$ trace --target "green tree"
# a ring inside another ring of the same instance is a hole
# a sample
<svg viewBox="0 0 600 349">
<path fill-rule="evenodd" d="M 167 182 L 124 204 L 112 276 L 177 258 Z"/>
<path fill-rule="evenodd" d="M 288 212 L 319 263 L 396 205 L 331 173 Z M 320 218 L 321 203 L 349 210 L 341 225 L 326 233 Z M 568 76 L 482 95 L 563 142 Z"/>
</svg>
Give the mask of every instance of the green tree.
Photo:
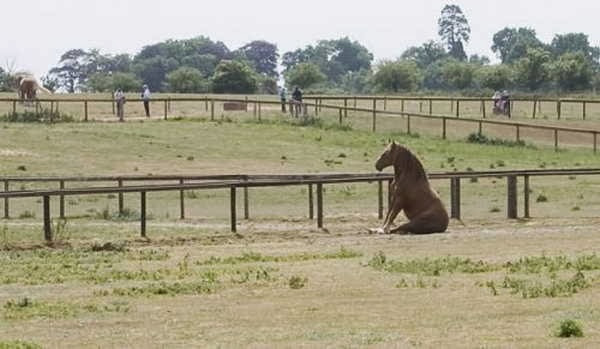
<svg viewBox="0 0 600 349">
<path fill-rule="evenodd" d="M 214 92 L 219 93 L 254 93 L 257 89 L 257 82 L 256 73 L 247 65 L 242 62 L 223 60 L 216 68 L 212 81 L 212 87 Z"/>
<path fill-rule="evenodd" d="M 381 91 L 399 92 L 400 91 L 410 91 L 416 89 L 419 83 L 420 77 L 419 69 L 415 61 L 401 60 L 396 61 L 384 61 L 377 65 L 373 78 L 373 82 L 377 89 Z"/>
<path fill-rule="evenodd" d="M 581 52 L 594 70 L 596 71 L 600 70 L 600 47 L 593 47 L 590 45 L 588 35 L 581 33 L 568 33 L 566 34 L 556 34 L 550 45 L 550 49 L 555 57 L 557 58 L 567 53 L 576 53 Z"/>
<path fill-rule="evenodd" d="M 115 73 L 96 73 L 89 77 L 86 87 L 90 92 L 113 92 L 119 89 L 123 90 L 125 92 L 135 92 L 140 90 L 142 83 L 134 74 L 130 73 L 117 72 Z"/>
<path fill-rule="evenodd" d="M 551 53 L 540 48 L 530 48 L 524 57 L 518 60 L 515 64 L 516 82 L 521 86 L 531 90 L 537 90 L 549 81 L 551 65 L 550 66 L 551 58 Z"/>
<path fill-rule="evenodd" d="M 12 90 L 12 87 L 10 82 L 11 80 L 9 75 L 4 69 L 0 67 L 0 92 L 7 92 Z"/>
<path fill-rule="evenodd" d="M 349 72 L 345 74 L 342 78 L 340 86 L 344 92 L 356 94 L 366 94 L 372 92 L 372 84 L 373 74 L 371 69 L 363 69 L 357 72 Z"/>
<path fill-rule="evenodd" d="M 60 58 L 58 66 L 51 69 L 49 73 L 49 76 L 56 80 L 59 87 L 64 89 L 69 93 L 73 93 L 77 90 L 84 88 L 87 80 L 91 75 L 97 72 L 95 63 L 97 56 L 96 51 L 89 52 L 82 49 L 75 49 L 65 52 Z"/>
<path fill-rule="evenodd" d="M 457 90 L 461 90 L 473 87 L 475 75 L 475 65 L 453 59 L 446 61 L 443 65 L 441 70 L 444 83 L 444 85 L 451 89 Z"/>
<path fill-rule="evenodd" d="M 471 30 L 467 19 L 458 5 L 446 5 L 442 10 L 441 15 L 438 21 L 439 30 L 438 33 L 442 39 L 447 45 L 450 55 L 456 59 L 463 61 L 467 59 L 467 56 L 464 49 L 464 44 L 469 42 Z"/>
<path fill-rule="evenodd" d="M 528 28 L 509 28 L 507 27 L 494 34 L 493 39 L 492 51 L 495 52 L 502 62 L 508 64 L 513 63 L 526 56 L 528 50 L 532 48 L 543 48 L 544 44 L 538 39 L 535 30 Z"/>
<path fill-rule="evenodd" d="M 585 52 L 579 51 L 577 52 L 569 52 L 562 55 L 552 64 L 551 73 L 559 88 L 566 91 L 583 90 L 589 88 L 593 78 L 593 70 Z"/>
<path fill-rule="evenodd" d="M 310 86 L 321 82 L 326 80 L 326 76 L 322 73 L 317 65 L 312 63 L 300 63 L 289 71 L 288 71 L 286 75 L 286 81 L 288 86 L 292 87 L 297 86 L 303 89 L 310 87 Z"/>
<path fill-rule="evenodd" d="M 512 69 L 509 65 L 501 64 L 496 65 L 481 67 L 477 74 L 480 87 L 491 89 L 496 91 L 508 89 L 512 87 L 514 83 L 514 73 Z"/>
<path fill-rule="evenodd" d="M 251 63 L 257 73 L 267 76 L 277 78 L 279 74 L 277 72 L 277 67 L 279 56 L 277 45 L 261 40 L 255 40 L 243 46 L 235 52 L 242 55 L 247 61 Z"/>
<path fill-rule="evenodd" d="M 418 66 L 422 69 L 424 69 L 435 62 L 439 61 L 448 57 L 445 47 L 439 43 L 435 42 L 432 40 L 425 43 L 420 46 L 414 46 L 409 48 L 402 53 L 401 58 L 405 60 L 411 60 L 417 63 Z"/>
<path fill-rule="evenodd" d="M 209 83 L 203 76 L 202 72 L 195 68 L 187 67 L 181 67 L 169 73 L 166 77 L 167 84 L 169 91 L 179 93 L 199 93 L 208 92 L 209 88 Z"/>
<path fill-rule="evenodd" d="M 357 41 L 353 41 L 346 37 L 335 40 L 321 40 L 315 46 L 309 45 L 305 48 L 285 53 L 282 58 L 282 64 L 285 68 L 284 74 L 288 73 L 299 64 L 304 63 L 308 63 L 315 64 L 331 83 L 339 83 L 344 75 L 349 72 L 356 72 L 365 69 L 370 69 L 373 56 L 369 50 Z"/>
</svg>

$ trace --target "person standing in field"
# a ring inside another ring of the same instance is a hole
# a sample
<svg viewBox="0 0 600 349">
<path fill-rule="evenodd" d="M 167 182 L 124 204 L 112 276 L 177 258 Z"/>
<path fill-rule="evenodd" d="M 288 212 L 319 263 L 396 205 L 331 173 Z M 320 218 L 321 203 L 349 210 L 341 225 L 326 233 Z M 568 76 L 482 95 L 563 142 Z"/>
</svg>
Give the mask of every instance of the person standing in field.
<svg viewBox="0 0 600 349">
<path fill-rule="evenodd" d="M 143 98 L 143 103 L 145 111 L 146 117 L 150 117 L 150 98 L 151 96 L 150 91 L 148 85 L 144 84 L 143 89 L 141 95 L 142 100 Z"/>
<path fill-rule="evenodd" d="M 120 122 L 124 122 L 124 104 L 126 103 L 126 99 L 125 95 L 121 89 L 120 88 L 114 93 L 114 98 L 116 102 L 117 110 L 117 118 L 118 116 Z"/>
<path fill-rule="evenodd" d="M 280 95 L 281 105 L 281 110 L 284 114 L 286 111 L 286 102 L 287 98 L 286 94 L 287 94 L 285 87 L 281 87 L 279 95 Z"/>
<path fill-rule="evenodd" d="M 302 102 L 303 96 L 302 92 L 300 88 L 296 86 L 292 94 L 292 98 L 294 102 L 295 110 L 295 117 L 298 117 L 302 109 Z"/>
</svg>

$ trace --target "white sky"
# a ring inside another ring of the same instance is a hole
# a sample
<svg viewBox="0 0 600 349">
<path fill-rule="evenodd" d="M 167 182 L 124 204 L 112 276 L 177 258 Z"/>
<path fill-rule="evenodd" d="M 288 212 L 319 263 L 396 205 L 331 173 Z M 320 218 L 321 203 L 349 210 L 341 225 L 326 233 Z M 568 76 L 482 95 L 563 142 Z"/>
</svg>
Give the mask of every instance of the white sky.
<svg viewBox="0 0 600 349">
<path fill-rule="evenodd" d="M 398 57 L 406 48 L 437 37 L 437 22 L 441 9 L 449 1 L 441 0 L 293 0 L 289 1 L 261 0 L 246 1 L 210 0 L 7 0 L 2 2 L 2 15 L 0 21 L 0 66 L 6 67 L 7 62 L 15 61 L 18 69 L 32 70 L 36 75 L 43 75 L 56 64 L 61 54 L 72 48 L 98 48 L 104 53 L 136 53 L 145 45 L 171 38 L 180 39 L 202 35 L 224 42 L 231 50 L 257 38 L 277 43 L 281 54 L 314 42 L 319 39 L 331 39 L 346 36 L 359 41 L 372 51 L 377 59 Z M 543 41 L 549 42 L 555 33 L 583 32 L 589 35 L 592 45 L 600 46 L 600 0 L 457 0 L 452 3 L 460 6 L 470 22 L 472 32 L 470 44 L 466 46 L 467 54 L 479 53 L 494 57 L 490 49 L 493 34 L 505 27 L 529 26 L 536 30 Z"/>
</svg>

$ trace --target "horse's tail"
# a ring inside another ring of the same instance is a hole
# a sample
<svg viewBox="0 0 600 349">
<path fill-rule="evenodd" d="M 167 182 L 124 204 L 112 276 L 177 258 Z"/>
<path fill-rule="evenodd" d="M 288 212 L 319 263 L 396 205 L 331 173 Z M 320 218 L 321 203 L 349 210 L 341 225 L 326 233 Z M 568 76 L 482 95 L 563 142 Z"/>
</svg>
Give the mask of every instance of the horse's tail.
<svg viewBox="0 0 600 349">
<path fill-rule="evenodd" d="M 38 85 L 38 89 L 43 92 L 47 94 L 52 94 L 52 92 L 43 86 L 42 85 Z"/>
</svg>

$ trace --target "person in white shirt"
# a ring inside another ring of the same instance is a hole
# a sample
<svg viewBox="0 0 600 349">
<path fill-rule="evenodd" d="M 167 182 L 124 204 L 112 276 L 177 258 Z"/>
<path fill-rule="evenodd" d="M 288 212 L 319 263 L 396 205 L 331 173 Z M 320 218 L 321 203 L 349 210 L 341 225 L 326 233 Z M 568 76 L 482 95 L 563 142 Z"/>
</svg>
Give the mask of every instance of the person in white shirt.
<svg viewBox="0 0 600 349">
<path fill-rule="evenodd" d="M 141 96 L 143 100 L 144 107 L 146 115 L 146 117 L 150 117 L 150 95 L 151 97 L 150 91 L 148 85 L 144 84 L 143 86 L 143 90 Z"/>
</svg>

